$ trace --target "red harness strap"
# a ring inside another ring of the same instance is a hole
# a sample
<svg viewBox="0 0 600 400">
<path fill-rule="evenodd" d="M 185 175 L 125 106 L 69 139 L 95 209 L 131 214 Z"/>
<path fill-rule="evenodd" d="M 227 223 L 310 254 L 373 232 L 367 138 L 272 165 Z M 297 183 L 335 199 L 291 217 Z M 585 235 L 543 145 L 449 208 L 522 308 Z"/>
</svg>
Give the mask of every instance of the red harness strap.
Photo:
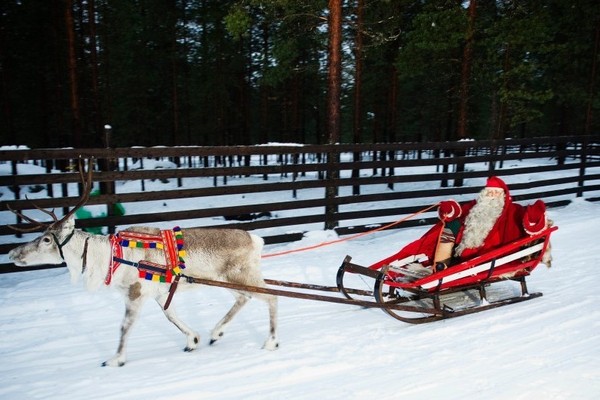
<svg viewBox="0 0 600 400">
<path fill-rule="evenodd" d="M 162 238 L 162 242 L 164 245 L 164 252 L 166 265 L 168 270 L 172 270 L 176 265 L 177 267 L 178 255 L 177 250 L 175 246 L 175 240 L 174 235 L 172 230 L 162 230 L 161 233 Z"/>
<path fill-rule="evenodd" d="M 105 285 L 110 285 L 112 277 L 117 269 L 122 263 L 115 261 L 115 258 L 122 258 L 123 251 L 119 240 L 118 235 L 114 235 L 110 234 L 109 238 L 111 245 L 111 258 L 109 264 L 109 269 L 105 278 Z"/>
</svg>

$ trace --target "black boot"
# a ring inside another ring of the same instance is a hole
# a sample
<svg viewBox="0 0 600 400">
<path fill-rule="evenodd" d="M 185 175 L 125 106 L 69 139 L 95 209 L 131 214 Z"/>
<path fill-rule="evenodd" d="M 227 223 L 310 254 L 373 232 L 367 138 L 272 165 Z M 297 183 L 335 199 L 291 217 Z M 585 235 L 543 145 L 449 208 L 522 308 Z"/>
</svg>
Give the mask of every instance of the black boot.
<svg viewBox="0 0 600 400">
<path fill-rule="evenodd" d="M 436 272 L 440 272 L 448 268 L 448 267 L 445 263 L 441 262 L 438 262 L 435 267 Z"/>
</svg>

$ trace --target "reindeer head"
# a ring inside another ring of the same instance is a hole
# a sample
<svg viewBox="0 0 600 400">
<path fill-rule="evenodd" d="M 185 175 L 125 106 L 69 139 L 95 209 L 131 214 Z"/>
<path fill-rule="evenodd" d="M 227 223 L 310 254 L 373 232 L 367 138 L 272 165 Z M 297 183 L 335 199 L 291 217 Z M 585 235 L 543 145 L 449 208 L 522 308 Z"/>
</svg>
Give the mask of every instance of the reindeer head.
<svg viewBox="0 0 600 400">
<path fill-rule="evenodd" d="M 75 230 L 74 217 L 70 217 L 59 224 L 53 224 L 40 236 L 32 241 L 11 250 L 8 255 L 10 260 L 18 266 L 27 266 L 49 264 L 60 264 L 65 261 L 63 256 L 62 247 L 67 244 L 73 235 Z"/>
<path fill-rule="evenodd" d="M 75 232 L 75 223 L 73 215 L 80 208 L 88 201 L 93 182 L 92 177 L 93 169 L 92 160 L 89 161 L 87 175 L 83 171 L 83 164 L 80 158 L 79 163 L 79 172 L 83 187 L 82 195 L 73 209 L 59 219 L 53 211 L 49 211 L 35 206 L 36 208 L 52 217 L 53 223 L 46 223 L 35 220 L 19 212 L 8 207 L 8 209 L 25 220 L 35 225 L 30 228 L 19 228 L 12 226 L 10 227 L 21 232 L 32 232 L 41 228 L 45 228 L 44 233 L 40 236 L 32 241 L 11 250 L 8 255 L 10 260 L 14 262 L 16 266 L 27 266 L 49 264 L 60 264 L 65 261 L 63 252 L 63 248 L 71 239 Z"/>
</svg>

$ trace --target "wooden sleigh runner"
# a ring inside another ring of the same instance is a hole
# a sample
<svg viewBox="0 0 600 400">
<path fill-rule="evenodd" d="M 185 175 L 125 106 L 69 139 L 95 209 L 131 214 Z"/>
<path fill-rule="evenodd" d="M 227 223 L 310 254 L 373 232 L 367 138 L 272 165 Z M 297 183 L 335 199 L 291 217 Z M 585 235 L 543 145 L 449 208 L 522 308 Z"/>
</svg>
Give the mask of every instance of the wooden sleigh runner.
<svg viewBox="0 0 600 400">
<path fill-rule="evenodd" d="M 363 281 L 365 278 L 374 280 L 372 295 L 384 311 L 398 320 L 410 323 L 424 323 L 478 312 L 539 297 L 542 293 L 529 293 L 525 279 L 541 262 L 550 242 L 550 234 L 559 228 L 554 225 L 535 235 L 520 239 L 484 254 L 459 263 L 442 271 L 431 273 L 431 268 L 425 268 L 421 263 L 427 264 L 427 257 L 423 254 L 403 254 L 400 259 L 388 258 L 369 267 L 360 266 L 351 262 L 351 257 L 347 256 L 337 272 L 337 286 L 347 299 L 357 299 L 356 290 L 350 288 L 350 276 L 359 276 Z M 520 293 L 515 294 L 514 289 L 506 291 L 506 285 L 502 285 L 501 290 L 493 290 L 508 280 L 520 283 Z"/>
</svg>

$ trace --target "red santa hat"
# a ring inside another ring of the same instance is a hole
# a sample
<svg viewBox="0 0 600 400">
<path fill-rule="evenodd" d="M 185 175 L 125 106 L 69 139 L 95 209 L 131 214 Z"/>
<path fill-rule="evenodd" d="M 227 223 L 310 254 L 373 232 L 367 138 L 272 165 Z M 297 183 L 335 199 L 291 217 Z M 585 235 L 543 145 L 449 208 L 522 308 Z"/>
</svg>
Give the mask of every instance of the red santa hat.
<svg viewBox="0 0 600 400">
<path fill-rule="evenodd" d="M 504 181 L 499 178 L 495 176 L 490 176 L 487 180 L 485 188 L 499 188 L 505 191 L 505 192 L 509 192 L 507 186 Z"/>
<path fill-rule="evenodd" d="M 543 231 L 546 227 L 546 218 L 545 214 L 546 208 L 545 204 L 542 200 L 538 200 L 531 205 L 527 206 L 525 212 L 523 219 L 523 227 L 526 232 L 530 235 L 534 235 L 539 233 Z"/>
</svg>

